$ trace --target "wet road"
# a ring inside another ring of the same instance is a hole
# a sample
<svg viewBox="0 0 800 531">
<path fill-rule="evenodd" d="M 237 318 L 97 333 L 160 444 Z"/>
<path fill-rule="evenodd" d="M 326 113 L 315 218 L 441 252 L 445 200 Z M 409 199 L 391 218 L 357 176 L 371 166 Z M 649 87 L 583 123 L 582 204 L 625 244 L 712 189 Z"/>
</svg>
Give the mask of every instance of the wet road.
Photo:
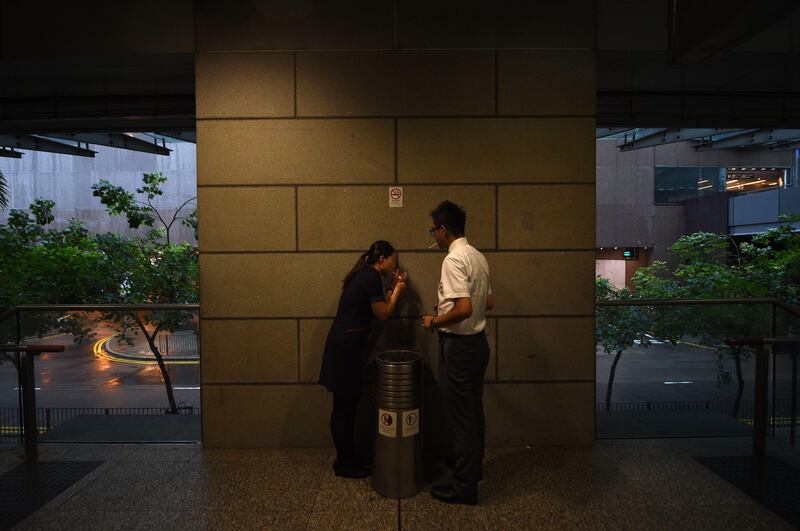
<svg viewBox="0 0 800 531">
<path fill-rule="evenodd" d="M 167 395 L 159 367 L 155 364 L 144 365 L 111 361 L 94 355 L 93 346 L 96 341 L 78 345 L 72 343 L 72 336 L 62 334 L 34 342 L 43 343 L 62 344 L 66 346 L 65 352 L 40 355 L 35 361 L 36 383 L 36 399 L 38 407 L 107 407 L 111 408 L 134 407 L 168 407 Z M 200 389 L 199 364 L 191 365 L 169 365 L 168 370 L 173 383 L 175 398 L 179 405 L 200 407 Z M 17 374 L 14 365 L 6 360 L 0 366 L 0 407 L 18 407 Z M 99 331 L 98 340 L 112 332 Z"/>
</svg>

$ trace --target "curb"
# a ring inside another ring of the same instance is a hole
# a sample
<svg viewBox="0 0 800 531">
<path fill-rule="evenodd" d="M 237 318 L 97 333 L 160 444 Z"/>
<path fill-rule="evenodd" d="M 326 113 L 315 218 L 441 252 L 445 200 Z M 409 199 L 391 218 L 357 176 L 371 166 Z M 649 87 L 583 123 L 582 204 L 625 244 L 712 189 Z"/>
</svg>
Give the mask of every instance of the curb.
<svg viewBox="0 0 800 531">
<path fill-rule="evenodd" d="M 155 355 L 135 355 L 122 352 L 112 349 L 109 345 L 113 339 L 117 337 L 115 334 L 114 336 L 103 344 L 103 347 L 105 351 L 114 356 L 119 358 L 131 361 L 139 361 L 156 362 Z M 171 355 L 167 356 L 162 355 L 166 363 L 167 362 L 190 362 L 197 361 L 199 364 L 200 356 L 181 356 L 179 355 L 175 356 Z"/>
</svg>

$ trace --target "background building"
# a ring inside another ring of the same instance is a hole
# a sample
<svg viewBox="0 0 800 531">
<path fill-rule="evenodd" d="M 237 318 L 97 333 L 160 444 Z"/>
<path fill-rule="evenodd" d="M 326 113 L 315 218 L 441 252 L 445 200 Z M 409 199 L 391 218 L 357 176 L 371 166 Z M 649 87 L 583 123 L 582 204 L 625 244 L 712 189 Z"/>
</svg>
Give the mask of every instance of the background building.
<svg viewBox="0 0 800 531">
<path fill-rule="evenodd" d="M 662 259 L 672 266 L 674 259 L 668 248 L 680 237 L 700 230 L 744 238 L 778 225 L 779 215 L 800 212 L 800 186 L 797 179 L 797 149 L 775 149 L 774 143 L 749 147 L 701 151 L 695 149 L 701 140 L 672 142 L 625 151 L 623 145 L 634 142 L 634 135 L 641 137 L 670 129 L 629 129 L 597 139 L 597 273 L 613 282 L 617 287 L 632 286 L 630 279 L 637 267 Z M 598 136 L 608 132 L 599 128 Z"/>
</svg>

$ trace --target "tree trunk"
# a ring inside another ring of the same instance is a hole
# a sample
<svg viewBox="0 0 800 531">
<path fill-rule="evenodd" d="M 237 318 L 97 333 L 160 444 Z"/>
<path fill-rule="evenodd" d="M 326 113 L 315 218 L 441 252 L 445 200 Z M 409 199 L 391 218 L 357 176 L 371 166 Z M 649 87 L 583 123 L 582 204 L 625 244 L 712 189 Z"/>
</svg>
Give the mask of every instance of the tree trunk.
<svg viewBox="0 0 800 531">
<path fill-rule="evenodd" d="M 175 400 L 170 376 L 167 367 L 159 350 L 155 344 L 155 334 L 152 338 L 148 336 L 147 339 L 151 350 L 156 358 L 158 364 L 161 371 L 165 386 L 170 407 L 170 413 L 177 415 L 178 411 Z"/>
<path fill-rule="evenodd" d="M 609 379 L 606 394 L 606 411 L 610 410 L 611 399 L 613 386 L 615 375 L 616 368 L 619 360 L 621 358 L 622 350 L 616 352 L 610 371 Z"/>
<path fill-rule="evenodd" d="M 740 411 L 744 388 L 744 381 L 742 372 L 741 357 L 741 348 L 736 348 L 734 352 L 734 359 L 736 368 L 737 386 L 737 393 L 735 401 L 733 414 L 734 418 L 738 418 Z"/>
<path fill-rule="evenodd" d="M 155 343 L 155 339 L 159 331 L 158 327 L 152 336 L 148 333 L 143 322 L 138 317 L 134 315 L 134 319 L 146 338 L 150 348 L 155 357 L 160 369 L 165 386 L 170 408 L 170 414 L 178 414 L 177 406 L 174 398 L 174 394 L 172 386 L 171 379 L 161 353 Z"/>
</svg>

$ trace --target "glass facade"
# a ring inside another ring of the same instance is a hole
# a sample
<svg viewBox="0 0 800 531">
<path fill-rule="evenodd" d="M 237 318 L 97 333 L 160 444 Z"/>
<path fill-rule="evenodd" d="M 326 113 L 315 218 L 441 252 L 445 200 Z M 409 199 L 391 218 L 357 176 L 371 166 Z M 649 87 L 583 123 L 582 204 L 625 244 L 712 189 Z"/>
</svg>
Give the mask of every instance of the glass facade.
<svg viewBox="0 0 800 531">
<path fill-rule="evenodd" d="M 654 203 L 659 204 L 682 204 L 686 199 L 719 192 L 724 192 L 726 187 L 726 167 L 681 167 L 655 166 L 655 172 Z"/>
</svg>

